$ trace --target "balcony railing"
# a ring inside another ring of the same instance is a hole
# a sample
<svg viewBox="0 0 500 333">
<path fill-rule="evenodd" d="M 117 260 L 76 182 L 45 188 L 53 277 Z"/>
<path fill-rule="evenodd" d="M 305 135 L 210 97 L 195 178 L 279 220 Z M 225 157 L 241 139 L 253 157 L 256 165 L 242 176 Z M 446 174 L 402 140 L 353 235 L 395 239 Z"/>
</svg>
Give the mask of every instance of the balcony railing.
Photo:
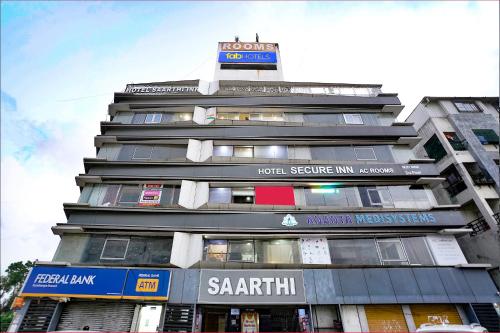
<svg viewBox="0 0 500 333">
<path fill-rule="evenodd" d="M 455 151 L 463 151 L 467 150 L 467 141 L 463 140 L 464 141 L 449 141 L 450 144 Z"/>
<path fill-rule="evenodd" d="M 483 216 L 472 221 L 467 224 L 467 227 L 473 230 L 470 234 L 470 236 L 475 236 L 484 232 L 490 229 L 490 228 Z"/>
<path fill-rule="evenodd" d="M 500 212 L 496 212 L 498 213 L 493 214 L 493 218 L 495 219 L 497 225 L 500 226 Z"/>
<path fill-rule="evenodd" d="M 495 183 L 495 182 L 492 178 L 487 176 L 483 174 L 471 174 L 471 177 L 473 181 L 476 185 L 494 185 Z"/>
</svg>

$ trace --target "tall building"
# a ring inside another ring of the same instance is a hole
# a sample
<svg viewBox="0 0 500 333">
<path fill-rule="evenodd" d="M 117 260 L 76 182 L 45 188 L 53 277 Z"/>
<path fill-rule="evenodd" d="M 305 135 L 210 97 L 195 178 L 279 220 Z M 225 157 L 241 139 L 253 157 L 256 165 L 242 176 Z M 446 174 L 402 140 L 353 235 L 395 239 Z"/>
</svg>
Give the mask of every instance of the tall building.
<svg viewBox="0 0 500 333">
<path fill-rule="evenodd" d="M 439 204 L 452 204 L 460 207 L 472 232 L 461 236 L 458 240 L 469 262 L 491 263 L 493 267 L 489 270 L 497 285 L 500 286 L 500 204 L 499 195 L 500 191 L 499 172 L 499 101 L 498 97 L 424 97 L 408 118 L 406 122 L 413 123 L 422 139 L 414 148 L 417 156 L 434 159 L 436 167 L 445 181 L 432 189 Z"/>
<path fill-rule="evenodd" d="M 245 332 L 298 331 L 413 331 L 423 323 L 478 323 L 495 329 L 493 302 L 500 302 L 498 292 L 486 269 L 489 265 L 468 263 L 455 239 L 467 222 L 455 206 L 437 204 L 431 188 L 443 180 L 431 159 L 416 158 L 411 149 L 421 140 L 413 127 L 395 120 L 403 107 L 395 93 L 382 93 L 381 85 L 302 82 L 283 82 L 278 43 L 219 43 L 215 81 L 170 81 L 127 85 L 125 91 L 116 93 L 109 109 L 110 121 L 101 123 L 101 134 L 94 138 L 98 157 L 84 159 L 85 173 L 75 177 L 82 194 L 77 203 L 64 204 L 67 221 L 52 228 L 62 238 L 52 262 L 39 262 L 29 275 L 21 294 L 25 301 L 17 313 L 12 331 L 43 331 L 47 330 Z"/>
</svg>

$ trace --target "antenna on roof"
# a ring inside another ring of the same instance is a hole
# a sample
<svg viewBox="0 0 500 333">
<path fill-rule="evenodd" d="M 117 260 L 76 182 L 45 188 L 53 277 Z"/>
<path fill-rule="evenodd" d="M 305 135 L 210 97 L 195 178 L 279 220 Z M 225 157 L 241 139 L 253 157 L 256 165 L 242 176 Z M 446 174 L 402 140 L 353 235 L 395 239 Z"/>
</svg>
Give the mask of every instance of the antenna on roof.
<svg viewBox="0 0 500 333">
<path fill-rule="evenodd" d="M 259 40 L 259 36 L 257 32 L 256 34 L 256 41 L 258 44 Z"/>
<path fill-rule="evenodd" d="M 239 42 L 239 36 L 236 35 L 235 38 L 235 42 Z"/>
</svg>

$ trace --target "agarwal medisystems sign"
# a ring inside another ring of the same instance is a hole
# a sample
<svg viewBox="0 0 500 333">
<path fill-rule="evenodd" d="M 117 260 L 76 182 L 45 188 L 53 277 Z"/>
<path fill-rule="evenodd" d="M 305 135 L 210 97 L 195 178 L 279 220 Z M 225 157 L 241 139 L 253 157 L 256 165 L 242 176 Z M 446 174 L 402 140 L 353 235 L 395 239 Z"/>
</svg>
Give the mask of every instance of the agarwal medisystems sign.
<svg viewBox="0 0 500 333">
<path fill-rule="evenodd" d="M 305 295 L 303 273 L 301 270 L 208 270 L 201 270 L 199 296 L 198 303 L 211 304 L 301 304 L 306 302 Z"/>
</svg>

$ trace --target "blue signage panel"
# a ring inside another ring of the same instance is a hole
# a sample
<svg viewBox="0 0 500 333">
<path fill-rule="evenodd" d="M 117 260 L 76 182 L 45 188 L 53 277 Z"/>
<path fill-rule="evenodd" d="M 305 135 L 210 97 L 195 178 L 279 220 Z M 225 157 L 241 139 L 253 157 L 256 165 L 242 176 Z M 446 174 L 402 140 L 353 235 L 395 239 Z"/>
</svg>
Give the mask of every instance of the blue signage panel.
<svg viewBox="0 0 500 333">
<path fill-rule="evenodd" d="M 124 285 L 128 269 L 87 268 L 73 267 L 58 267 L 34 266 L 24 286 L 21 296 L 63 296 L 67 297 L 76 296 L 98 297 L 111 298 L 121 298 Z"/>
<path fill-rule="evenodd" d="M 276 52 L 242 52 L 234 51 L 232 52 L 220 52 L 218 61 L 221 63 L 276 63 L 277 61 Z"/>
<path fill-rule="evenodd" d="M 138 270 L 134 269 L 129 271 L 125 286 L 123 292 L 123 298 L 130 299 L 134 299 L 138 298 L 143 299 L 149 299 L 166 300 L 168 299 L 170 279 L 170 271 L 164 270 Z"/>
<path fill-rule="evenodd" d="M 166 270 L 147 270 L 119 268 L 97 268 L 34 266 L 21 292 L 21 296 L 44 297 L 42 296 L 63 297 L 104 298 L 118 299 L 125 298 L 132 298 L 165 300 L 168 299 L 170 280 L 170 271 Z"/>
</svg>

